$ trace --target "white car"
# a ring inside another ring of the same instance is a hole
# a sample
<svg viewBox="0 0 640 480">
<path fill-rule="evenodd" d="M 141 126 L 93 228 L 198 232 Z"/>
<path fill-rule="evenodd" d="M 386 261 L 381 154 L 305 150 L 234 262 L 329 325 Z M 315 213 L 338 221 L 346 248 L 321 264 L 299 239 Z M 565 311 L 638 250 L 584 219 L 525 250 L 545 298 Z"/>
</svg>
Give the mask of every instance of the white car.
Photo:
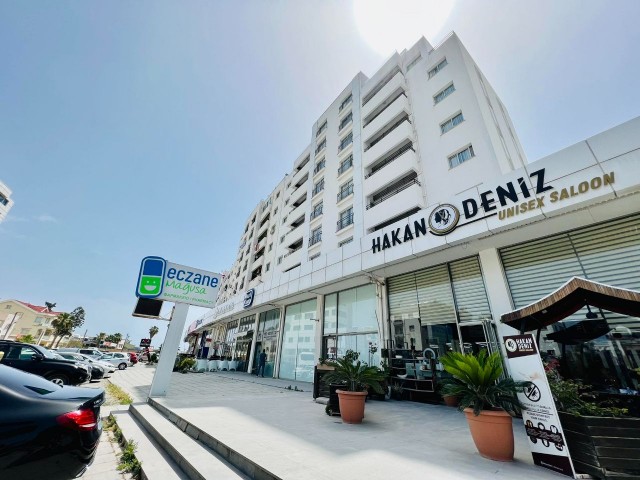
<svg viewBox="0 0 640 480">
<path fill-rule="evenodd" d="M 91 356 L 82 354 L 77 354 L 79 355 L 84 359 L 90 363 L 93 363 L 105 369 L 105 378 L 109 374 L 115 372 L 116 368 L 115 366 L 110 363 L 100 361 Z"/>
<path fill-rule="evenodd" d="M 123 370 L 133 365 L 129 358 L 129 354 L 119 353 L 107 353 L 99 358 L 99 361 L 104 362 L 110 363 L 112 365 L 116 366 L 119 370 Z"/>
</svg>

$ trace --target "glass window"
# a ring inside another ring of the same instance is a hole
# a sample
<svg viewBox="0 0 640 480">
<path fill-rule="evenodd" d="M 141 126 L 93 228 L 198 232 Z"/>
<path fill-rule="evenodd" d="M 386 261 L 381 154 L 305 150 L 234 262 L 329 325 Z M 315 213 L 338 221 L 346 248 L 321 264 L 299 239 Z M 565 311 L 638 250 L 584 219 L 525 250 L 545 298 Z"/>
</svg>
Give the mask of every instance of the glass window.
<svg viewBox="0 0 640 480">
<path fill-rule="evenodd" d="M 451 168 L 455 167 L 475 156 L 473 148 L 470 144 L 468 147 L 461 151 L 453 155 L 449 156 L 448 160 Z"/>
<path fill-rule="evenodd" d="M 352 333 L 366 331 L 377 331 L 375 286 L 372 284 L 348 290 L 339 293 L 338 310 L 338 317 L 339 319 L 337 333 Z"/>
<path fill-rule="evenodd" d="M 455 91 L 455 88 L 453 83 L 452 83 L 439 92 L 433 97 L 434 99 L 434 104 L 437 104 L 443 100 L 448 96 Z"/>
<path fill-rule="evenodd" d="M 441 61 L 433 68 L 428 72 L 428 78 L 432 78 L 434 76 L 448 64 L 448 63 L 445 57 L 442 61 Z"/>
<path fill-rule="evenodd" d="M 287 307 L 285 316 L 282 349 L 280 363 L 280 378 L 309 382 L 313 382 L 313 372 L 316 361 L 315 341 L 316 315 L 316 298 Z M 311 334 L 300 335 L 302 328 L 310 325 L 312 330 L 305 330 Z"/>
</svg>

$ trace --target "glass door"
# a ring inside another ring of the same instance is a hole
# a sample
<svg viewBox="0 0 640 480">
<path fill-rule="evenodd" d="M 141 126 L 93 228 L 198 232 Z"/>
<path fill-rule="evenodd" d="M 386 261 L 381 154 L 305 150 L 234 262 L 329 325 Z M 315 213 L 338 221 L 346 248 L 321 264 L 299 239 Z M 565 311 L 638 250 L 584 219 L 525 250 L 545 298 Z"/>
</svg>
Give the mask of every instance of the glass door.
<svg viewBox="0 0 640 480">
<path fill-rule="evenodd" d="M 492 322 L 488 321 L 480 321 L 478 322 L 469 322 L 460 324 L 460 328 L 462 351 L 466 354 L 478 354 L 483 349 L 487 349 L 490 354 L 498 349 L 497 337 Z"/>
</svg>

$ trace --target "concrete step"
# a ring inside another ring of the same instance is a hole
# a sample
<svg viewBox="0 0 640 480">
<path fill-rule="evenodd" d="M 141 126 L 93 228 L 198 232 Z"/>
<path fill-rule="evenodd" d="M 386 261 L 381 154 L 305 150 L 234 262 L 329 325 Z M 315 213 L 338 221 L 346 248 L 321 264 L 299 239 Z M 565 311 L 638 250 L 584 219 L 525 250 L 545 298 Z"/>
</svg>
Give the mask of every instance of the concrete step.
<svg viewBox="0 0 640 480">
<path fill-rule="evenodd" d="M 150 398 L 148 400 L 149 406 L 156 410 L 161 415 L 188 435 L 202 444 L 216 452 L 217 454 L 246 475 L 246 477 L 255 480 L 282 480 L 280 477 L 269 471 L 260 465 L 236 451 L 198 427 L 182 418 L 158 402 Z"/>
<path fill-rule="evenodd" d="M 140 423 L 132 416 L 128 410 L 121 410 L 112 412 L 125 439 L 129 442 L 137 443 L 136 456 L 141 463 L 142 475 L 142 479 L 153 480 L 187 480 L 189 478 L 154 439 L 148 433 Z"/>
<path fill-rule="evenodd" d="M 254 477 L 246 475 L 215 452 L 192 437 L 151 406 L 147 404 L 130 405 L 130 413 L 144 428 L 147 432 L 176 463 L 189 479 L 206 480 L 249 479 Z M 158 477 L 162 480 L 166 477 Z"/>
</svg>

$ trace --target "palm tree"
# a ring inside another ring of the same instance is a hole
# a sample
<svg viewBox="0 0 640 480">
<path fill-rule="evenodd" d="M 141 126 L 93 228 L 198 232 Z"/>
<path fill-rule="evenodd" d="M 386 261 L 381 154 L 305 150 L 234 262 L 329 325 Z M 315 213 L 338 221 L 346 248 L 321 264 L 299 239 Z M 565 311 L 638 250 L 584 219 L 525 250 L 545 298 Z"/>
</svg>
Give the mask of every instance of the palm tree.
<svg viewBox="0 0 640 480">
<path fill-rule="evenodd" d="M 67 313 L 60 313 L 52 322 L 51 324 L 54 330 L 54 338 L 50 346 L 54 347 L 56 343 L 56 340 L 60 341 L 64 336 L 71 335 L 73 331 L 73 321 L 74 319 L 71 314 Z"/>
<path fill-rule="evenodd" d="M 152 326 L 149 330 L 150 341 L 159 331 L 159 328 L 156 326 Z"/>
</svg>

